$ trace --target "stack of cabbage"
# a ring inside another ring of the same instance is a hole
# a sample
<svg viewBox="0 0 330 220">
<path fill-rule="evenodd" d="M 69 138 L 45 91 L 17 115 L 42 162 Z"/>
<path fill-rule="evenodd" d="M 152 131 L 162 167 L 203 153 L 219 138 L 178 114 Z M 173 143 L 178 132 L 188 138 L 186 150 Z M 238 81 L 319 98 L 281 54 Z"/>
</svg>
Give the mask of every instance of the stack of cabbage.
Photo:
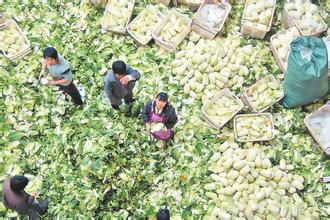
<svg viewBox="0 0 330 220">
<path fill-rule="evenodd" d="M 246 20 L 246 24 L 251 26 L 251 27 L 266 31 L 268 28 L 270 24 L 270 22 L 272 18 L 273 12 L 273 8 L 274 8 L 276 4 L 276 0 L 249 0 L 245 9 L 245 13 L 243 19 Z"/>
<path fill-rule="evenodd" d="M 136 37 L 139 42 L 148 42 L 152 37 L 152 31 L 154 30 L 155 26 L 160 20 L 162 16 L 162 15 L 156 7 L 148 7 L 129 25 L 128 30 L 134 37 Z"/>
<path fill-rule="evenodd" d="M 273 136 L 273 125 L 272 118 L 270 114 L 266 113 L 266 114 L 244 115 L 239 115 L 235 117 L 235 133 L 238 141 L 248 141 L 267 140 L 271 139 Z"/>
<path fill-rule="evenodd" d="M 0 48 L 7 56 L 11 57 L 13 56 L 24 49 L 25 49 L 29 46 L 26 41 L 23 35 L 17 30 L 17 26 L 14 24 L 10 24 L 9 26 L 4 29 L 0 31 Z"/>
<path fill-rule="evenodd" d="M 175 43 L 180 40 L 181 34 L 187 29 L 187 25 L 186 22 L 183 17 L 182 17 L 177 13 L 172 12 L 169 18 L 162 28 L 159 38 L 164 41 L 167 42 L 171 43 Z"/>
<path fill-rule="evenodd" d="M 102 20 L 102 27 L 106 30 L 110 29 L 118 31 L 122 31 L 125 30 L 127 24 L 132 12 L 134 5 L 134 1 L 132 0 L 110 0 L 108 3 L 104 16 Z"/>
<path fill-rule="evenodd" d="M 279 99 L 283 96 L 283 91 L 280 85 L 272 75 L 268 75 L 254 85 L 249 88 L 245 93 L 245 97 L 249 100 L 248 101 L 255 110 L 260 111 L 273 104 Z"/>
<path fill-rule="evenodd" d="M 324 31 L 326 29 L 326 25 L 319 14 L 318 13 L 318 7 L 314 4 L 313 4 L 308 1 L 304 2 L 303 4 L 301 0 L 298 1 L 286 3 L 284 7 L 288 12 L 289 16 L 293 19 L 297 26 L 301 31 L 303 35 L 310 35 Z"/>
<path fill-rule="evenodd" d="M 293 27 L 289 29 L 278 34 L 273 36 L 271 40 L 272 42 L 272 44 L 277 53 L 278 58 L 283 61 L 284 69 L 286 69 L 289 55 L 290 47 L 291 42 L 297 37 L 301 35 L 299 33 L 297 29 L 298 28 Z"/>
<path fill-rule="evenodd" d="M 223 125 L 240 109 L 240 105 L 234 97 L 222 96 L 215 102 L 211 103 L 207 106 L 206 113 L 208 118 L 216 125 L 222 126 Z"/>
<path fill-rule="evenodd" d="M 230 36 L 227 38 L 222 38 L 218 37 L 212 40 L 201 38 L 196 32 L 192 31 L 189 38 L 189 41 L 183 41 L 180 47 L 180 51 L 175 54 L 175 59 L 172 63 L 172 72 L 184 87 L 184 92 L 188 94 L 193 98 L 201 97 L 204 104 L 218 91 L 224 88 L 236 89 L 242 87 L 244 80 L 244 76 L 248 76 L 249 72 L 248 68 L 244 65 L 254 53 L 252 46 L 248 45 L 244 47 L 239 47 L 241 40 L 239 36 Z"/>
<path fill-rule="evenodd" d="M 213 4 L 204 4 L 200 12 L 200 18 L 203 23 L 209 27 L 217 29 L 219 28 L 223 19 L 223 17 L 225 14 L 225 9 L 218 6 L 219 5 Z"/>
<path fill-rule="evenodd" d="M 293 165 L 287 164 L 282 158 L 278 166 L 273 166 L 269 158 L 265 155 L 264 150 L 268 146 L 264 146 L 257 144 L 247 143 L 244 149 L 240 148 L 236 143 L 227 141 L 219 146 L 219 152 L 214 153 L 210 158 L 209 171 L 212 172 L 204 186 L 206 197 L 210 198 L 211 207 L 208 211 L 208 215 L 205 219 L 216 217 L 220 219 L 253 219 L 257 220 L 262 219 L 278 219 L 282 218 L 289 219 L 293 218 L 300 219 L 318 219 L 317 208 L 309 207 L 296 192 L 304 189 L 304 178 L 287 172 L 294 169 Z M 314 200 L 312 197 L 308 199 Z"/>
</svg>

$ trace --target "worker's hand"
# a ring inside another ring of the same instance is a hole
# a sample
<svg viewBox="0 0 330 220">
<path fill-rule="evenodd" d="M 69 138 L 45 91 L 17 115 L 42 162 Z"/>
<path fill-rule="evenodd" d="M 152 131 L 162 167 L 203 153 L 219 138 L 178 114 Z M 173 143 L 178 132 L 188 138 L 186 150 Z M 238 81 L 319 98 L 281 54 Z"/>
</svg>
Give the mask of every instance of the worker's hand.
<svg viewBox="0 0 330 220">
<path fill-rule="evenodd" d="M 120 81 L 123 85 L 127 85 L 130 80 L 131 79 L 127 76 L 125 76 L 121 78 Z"/>
<path fill-rule="evenodd" d="M 146 123 L 146 126 L 147 130 L 150 130 L 151 127 L 150 123 Z"/>
<path fill-rule="evenodd" d="M 38 192 L 34 192 L 33 191 L 32 196 L 36 198 L 39 197 L 39 193 Z"/>
<path fill-rule="evenodd" d="M 46 72 L 45 69 L 43 69 L 41 70 L 41 74 L 44 78 L 46 76 Z"/>
</svg>

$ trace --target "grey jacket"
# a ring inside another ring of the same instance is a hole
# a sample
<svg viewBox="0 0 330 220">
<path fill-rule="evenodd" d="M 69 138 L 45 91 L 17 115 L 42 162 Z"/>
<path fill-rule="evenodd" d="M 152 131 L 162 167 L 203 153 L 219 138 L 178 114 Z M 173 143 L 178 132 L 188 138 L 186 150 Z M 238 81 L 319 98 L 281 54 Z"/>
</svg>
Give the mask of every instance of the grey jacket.
<svg viewBox="0 0 330 220">
<path fill-rule="evenodd" d="M 19 194 L 15 193 L 10 187 L 10 185 L 11 177 L 4 181 L 3 188 L 3 202 L 5 206 L 6 207 L 18 212 L 18 213 L 23 214 L 29 214 L 29 212 L 35 199 L 33 196 L 31 196 L 24 191 L 23 191 Z"/>
<path fill-rule="evenodd" d="M 126 65 L 127 73 L 131 78 L 127 85 L 123 85 L 120 81 L 115 75 L 112 70 L 107 71 L 107 73 L 104 80 L 104 90 L 112 105 L 120 105 L 121 103 L 121 99 L 126 99 L 132 98 L 133 94 L 132 93 L 136 81 L 140 79 L 141 75 L 139 71 L 135 70 L 128 65 Z"/>
</svg>

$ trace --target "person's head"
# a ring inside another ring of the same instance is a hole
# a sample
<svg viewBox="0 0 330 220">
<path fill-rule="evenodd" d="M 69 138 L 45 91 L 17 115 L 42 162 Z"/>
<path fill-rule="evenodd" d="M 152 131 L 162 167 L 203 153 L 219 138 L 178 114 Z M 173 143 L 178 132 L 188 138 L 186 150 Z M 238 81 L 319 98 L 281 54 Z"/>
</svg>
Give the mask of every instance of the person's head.
<svg viewBox="0 0 330 220">
<path fill-rule="evenodd" d="M 26 177 L 22 176 L 14 176 L 11 178 L 10 187 L 14 192 L 20 193 L 26 186 L 27 186 L 29 181 Z"/>
<path fill-rule="evenodd" d="M 157 214 L 157 220 L 170 220 L 170 214 L 169 210 L 165 208 L 166 209 L 160 209 Z"/>
<path fill-rule="evenodd" d="M 126 68 L 126 64 L 122 61 L 115 61 L 114 63 L 113 61 L 112 68 L 113 72 L 116 76 L 116 77 L 120 79 L 126 75 L 127 73 Z"/>
<path fill-rule="evenodd" d="M 163 109 L 168 103 L 168 94 L 164 92 L 160 92 L 156 97 L 156 107 L 159 109 Z"/>
<path fill-rule="evenodd" d="M 47 65 L 53 65 L 57 64 L 59 57 L 58 58 L 58 53 L 56 49 L 52 47 L 48 47 L 46 48 L 45 48 L 43 52 L 43 56 L 46 61 Z"/>
</svg>

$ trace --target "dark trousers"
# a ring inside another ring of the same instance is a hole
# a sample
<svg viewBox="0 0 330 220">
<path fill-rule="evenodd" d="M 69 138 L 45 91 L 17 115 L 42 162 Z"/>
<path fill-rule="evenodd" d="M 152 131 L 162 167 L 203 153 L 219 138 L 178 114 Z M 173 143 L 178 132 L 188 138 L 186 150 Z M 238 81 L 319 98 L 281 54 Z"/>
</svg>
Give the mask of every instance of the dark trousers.
<svg viewBox="0 0 330 220">
<path fill-rule="evenodd" d="M 72 102 L 76 105 L 80 105 L 84 104 L 82 102 L 81 96 L 75 85 L 74 86 L 73 80 L 68 86 L 64 86 L 60 85 L 59 88 L 62 91 L 70 96 L 71 96 L 72 100 Z"/>
<path fill-rule="evenodd" d="M 48 207 L 48 201 L 44 200 L 46 201 L 37 202 L 33 202 L 33 204 L 31 204 L 31 208 L 29 210 L 29 214 L 28 212 L 29 218 L 31 220 L 37 220 L 41 218 L 39 217 L 45 214 L 46 214 Z"/>
</svg>

